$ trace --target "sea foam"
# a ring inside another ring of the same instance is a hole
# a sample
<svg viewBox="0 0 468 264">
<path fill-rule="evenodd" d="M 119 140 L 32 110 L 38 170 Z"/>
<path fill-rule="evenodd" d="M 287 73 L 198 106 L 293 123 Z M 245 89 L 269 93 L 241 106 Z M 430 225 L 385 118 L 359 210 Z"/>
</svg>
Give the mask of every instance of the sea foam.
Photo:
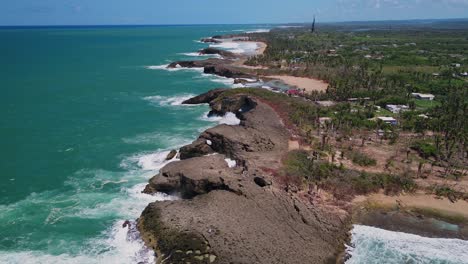
<svg viewBox="0 0 468 264">
<path fill-rule="evenodd" d="M 218 58 L 222 58 L 222 56 L 218 54 L 201 54 L 198 52 L 190 52 L 186 53 L 180 53 L 180 55 L 182 55 L 192 57 L 201 57 Z"/>
<path fill-rule="evenodd" d="M 152 103 L 158 104 L 160 106 L 181 106 L 184 101 L 189 99 L 195 96 L 196 95 L 190 94 L 179 94 L 181 95 L 169 96 L 158 96 L 160 95 L 152 96 L 148 96 L 143 98 L 143 99 Z M 191 105 L 186 105 L 189 106 Z"/>
<path fill-rule="evenodd" d="M 352 257 L 346 262 L 347 264 L 370 263 L 438 263 L 455 264 L 468 263 L 468 241 L 456 239 L 429 238 L 411 234 L 390 231 L 368 226 L 358 225 L 354 225 L 352 232 L 352 246 L 348 247 L 347 253 Z"/>
<path fill-rule="evenodd" d="M 192 71 L 203 72 L 204 68 L 200 67 L 196 67 L 190 68 L 182 67 L 179 65 L 178 65 L 179 67 L 176 66 L 176 68 L 168 68 L 169 64 L 166 64 L 162 65 L 157 65 L 145 66 L 146 69 L 153 70 L 163 70 L 171 72 L 180 71 Z"/>
<path fill-rule="evenodd" d="M 73 240 L 66 240 L 66 250 L 64 250 L 65 245 L 55 244 L 49 244 L 47 236 L 45 240 L 38 243 L 48 244 L 49 251 L 67 252 L 57 255 L 53 255 L 44 251 L 0 251 L 0 263 L 134 263 L 154 263 L 154 252 L 145 246 L 136 227 L 134 220 L 139 216 L 144 208 L 151 202 L 178 199 L 177 197 L 159 193 L 152 195 L 142 193 L 148 179 L 157 173 L 159 169 L 170 162 L 177 160 L 166 161 L 166 157 L 169 151 L 158 151 L 132 155 L 122 161 L 126 172 L 114 172 L 103 170 L 79 170 L 64 183 L 69 191 L 58 193 L 48 191 L 40 193 L 34 193 L 22 200 L 7 206 L 1 206 L 0 219 L 16 219 L 16 221 L 27 221 L 17 216 L 23 214 L 20 208 L 29 208 L 28 221 L 44 218 L 44 227 L 60 225 L 75 219 L 116 219 L 109 228 L 96 237 L 80 242 Z M 122 227 L 125 220 L 131 220 L 131 227 Z M 61 241 L 65 241 L 67 233 L 65 233 Z M 36 219 L 31 219 L 30 214 L 34 214 Z M 45 230 L 38 230 L 38 232 L 45 232 Z M 54 240 L 60 240 L 57 236 Z M 129 163 L 135 164 L 131 167 Z"/>
<path fill-rule="evenodd" d="M 271 31 L 270 29 L 255 29 L 257 30 L 246 31 L 246 33 L 267 33 Z"/>
<path fill-rule="evenodd" d="M 231 112 L 229 112 L 224 115 L 225 116 L 208 116 L 208 113 L 205 113 L 200 119 L 204 121 L 215 122 L 220 123 L 218 124 L 235 125 L 239 125 L 241 122 L 241 120 L 237 118 L 235 114 Z"/>
<path fill-rule="evenodd" d="M 210 47 L 226 50 L 235 53 L 242 54 L 240 53 L 249 54 L 254 54 L 258 48 L 258 44 L 254 42 L 241 42 L 225 41 L 221 43 L 210 44 Z"/>
</svg>

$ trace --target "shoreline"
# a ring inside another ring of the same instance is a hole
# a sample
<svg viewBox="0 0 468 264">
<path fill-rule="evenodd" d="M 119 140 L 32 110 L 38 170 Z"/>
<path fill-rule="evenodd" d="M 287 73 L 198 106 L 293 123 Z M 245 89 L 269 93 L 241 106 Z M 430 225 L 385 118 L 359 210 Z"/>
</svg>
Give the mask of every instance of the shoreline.
<svg viewBox="0 0 468 264">
<path fill-rule="evenodd" d="M 237 196 L 255 197 L 268 200 L 273 198 L 259 195 L 255 188 L 261 187 L 277 196 L 287 200 L 286 195 L 293 197 L 295 210 L 302 215 L 304 223 L 311 221 L 315 223 L 313 218 L 304 220 L 305 215 L 311 208 L 297 208 L 295 195 L 276 190 L 273 176 L 264 171 L 258 162 L 278 167 L 282 161 L 278 158 L 296 145 L 290 143 L 290 134 L 276 143 L 281 146 L 273 158 L 263 158 L 260 151 L 247 154 L 237 145 L 256 134 L 243 131 L 248 127 L 254 131 L 261 127 L 250 120 L 259 120 L 257 115 L 263 111 L 270 112 L 267 116 L 261 116 L 260 120 L 281 119 L 274 109 L 266 110 L 268 107 L 254 97 L 228 96 L 218 100 L 220 93 L 215 96 L 208 95 L 211 91 L 196 97 L 204 98 L 199 103 L 210 103 L 211 113 L 220 115 L 232 112 L 241 120 L 241 125 L 229 127 L 216 126 L 205 131 L 193 143 L 180 148 L 181 161 L 174 165 L 165 166 L 159 174 L 152 178 L 144 192 L 179 192 L 185 198 L 178 202 L 150 204 L 142 215 L 139 226 L 142 236 L 147 244 L 162 256 L 172 257 L 171 251 L 160 247 L 157 242 L 161 236 L 173 243 L 181 241 L 179 250 L 190 252 L 183 241 L 192 239 L 197 241 L 192 247 L 199 248 L 205 260 L 211 263 L 222 258 L 239 258 L 246 253 L 241 246 L 252 242 L 247 239 L 241 243 L 236 255 L 231 256 L 226 253 L 235 249 L 228 249 L 210 232 L 206 233 L 205 229 L 210 227 L 204 226 L 200 221 L 196 224 L 187 222 L 186 217 L 194 217 L 207 223 L 217 223 L 216 230 L 224 234 L 224 240 L 237 238 L 237 232 L 241 232 L 241 237 L 246 238 L 247 234 L 230 227 L 234 218 L 238 223 L 247 220 L 237 218 L 231 213 L 236 212 L 248 214 L 249 210 L 245 208 L 241 209 L 237 203 L 247 203 Z M 413 234 L 432 235 L 437 236 L 437 227 L 430 222 L 424 222 L 420 231 L 414 223 L 414 219 L 438 219 L 445 214 L 425 216 L 424 210 L 420 210 L 415 214 L 399 214 L 404 212 L 423 208 L 451 213 L 455 213 L 468 208 L 468 203 L 462 201 L 454 206 L 446 199 L 441 201 L 427 195 L 412 196 L 408 195 L 393 197 L 380 194 L 372 194 L 356 197 L 351 203 L 354 207 L 351 222 L 340 218 L 341 224 L 329 220 L 327 215 L 337 213 L 324 206 L 316 216 L 323 214 L 327 216 L 323 222 L 316 223 L 320 231 L 324 223 L 334 227 L 324 231 L 330 240 L 342 239 L 343 224 L 348 231 L 352 228 L 349 224 L 367 223 L 371 226 L 382 227 L 392 231 L 391 224 L 385 224 L 384 220 L 391 212 L 394 222 L 407 227 L 406 231 L 410 234 L 413 227 Z M 237 60 L 224 59 L 198 62 L 204 69 L 205 73 L 236 79 L 240 79 L 249 77 L 278 79 L 290 86 L 295 86 L 308 92 L 319 91 L 326 91 L 328 83 L 316 79 L 283 75 L 262 76 L 256 73 L 237 71 L 238 68 L 259 69 L 244 65 L 246 54 L 241 54 Z M 161 226 L 178 234 L 176 238 L 169 234 L 152 233 L 147 225 L 151 221 L 156 221 L 158 225 L 157 229 L 162 233 Z M 251 41 L 259 45 L 255 54 L 263 54 L 267 47 L 267 43 Z M 218 170 L 221 179 L 204 174 L 211 169 Z M 227 168 L 222 160 L 235 160 L 236 166 Z M 265 140 L 269 140 L 270 130 L 259 129 Z M 251 186 L 252 182 L 244 182 L 246 176 L 254 178 L 255 185 Z M 344 248 L 334 244 L 335 249 L 344 254 Z M 260 184 L 256 181 L 258 173 L 262 175 Z M 188 67 L 195 67 L 193 63 L 183 62 Z M 460 225 L 464 237 L 466 225 Z M 224 207 L 227 204 L 232 205 L 227 212 Z M 436 207 L 426 206 L 429 200 Z M 262 243 L 257 247 L 268 246 L 267 242 Z M 175 256 L 186 261 L 185 256 Z M 284 225 L 275 229 L 289 228 Z M 464 219 L 468 219 L 468 213 L 463 215 Z M 296 243 L 295 238 L 288 243 Z M 269 234 L 262 231 L 263 236 Z M 327 255 L 320 251 L 321 256 Z M 244 226 L 250 226 L 245 221 Z M 329 230 L 335 230 L 329 235 Z M 236 185 L 238 180 L 242 184 Z M 366 205 L 372 204 L 374 208 Z M 276 114 L 271 115 L 271 110 Z"/>
</svg>

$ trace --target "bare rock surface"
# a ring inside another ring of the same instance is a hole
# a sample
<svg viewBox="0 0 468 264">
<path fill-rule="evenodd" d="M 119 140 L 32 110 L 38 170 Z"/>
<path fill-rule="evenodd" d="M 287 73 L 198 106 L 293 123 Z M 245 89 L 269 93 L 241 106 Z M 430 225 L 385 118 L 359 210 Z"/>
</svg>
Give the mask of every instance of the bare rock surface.
<svg viewBox="0 0 468 264">
<path fill-rule="evenodd" d="M 276 184 L 273 177 L 265 169 L 273 170 L 281 168 L 281 158 L 287 152 L 289 133 L 278 116 L 271 107 L 260 101 L 245 95 L 223 97 L 222 93 L 210 102 L 212 109 L 220 113 L 228 110 L 234 112 L 242 121 L 239 126 L 220 125 L 204 131 L 196 141 L 180 150 L 181 161 L 171 163 L 162 168 L 159 174 L 151 179 L 145 190 L 146 193 L 162 192 L 171 194 L 178 193 L 182 199 L 173 201 L 151 203 L 142 214 L 138 222 L 139 229 L 145 242 L 154 249 L 158 257 L 158 263 L 331 263 L 335 263 L 336 255 L 347 236 L 348 216 L 327 210 L 319 205 L 313 205 L 290 192 L 285 191 Z M 236 167 L 230 168 L 225 160 L 227 158 L 234 159 L 237 163 Z"/>
<path fill-rule="evenodd" d="M 215 99 L 222 93 L 226 91 L 228 89 L 224 89 L 220 88 L 219 89 L 215 89 L 211 90 L 206 93 L 199 95 L 184 101 L 182 104 L 200 104 L 209 103 Z"/>
<path fill-rule="evenodd" d="M 238 57 L 238 55 L 232 52 L 215 48 L 208 47 L 210 48 L 206 48 L 199 51 L 200 54 L 205 55 L 219 55 L 225 58 L 234 58 Z"/>
</svg>

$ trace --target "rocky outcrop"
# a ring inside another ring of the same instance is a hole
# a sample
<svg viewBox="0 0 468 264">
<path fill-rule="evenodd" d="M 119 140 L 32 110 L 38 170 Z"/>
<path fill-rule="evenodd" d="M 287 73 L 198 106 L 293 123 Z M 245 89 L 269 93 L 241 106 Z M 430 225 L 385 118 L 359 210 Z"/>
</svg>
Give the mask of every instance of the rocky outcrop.
<svg viewBox="0 0 468 264">
<path fill-rule="evenodd" d="M 185 146 L 180 149 L 180 159 L 183 160 L 196 157 L 199 157 L 214 153 L 214 151 L 208 143 L 206 139 L 205 139 L 201 137 L 198 139 L 190 144 Z"/>
<path fill-rule="evenodd" d="M 211 65 L 206 65 L 204 68 L 204 73 L 209 74 L 213 74 L 224 77 L 231 78 L 256 78 L 250 74 L 246 73 L 243 71 L 237 68 L 231 66 L 227 64 L 213 64 Z"/>
<path fill-rule="evenodd" d="M 226 91 L 228 89 L 224 89 L 218 88 L 220 89 L 214 89 L 209 91 L 205 93 L 194 97 L 184 101 L 182 104 L 200 104 L 209 103 L 215 99 L 222 93 Z"/>
<path fill-rule="evenodd" d="M 172 63 L 168 65 L 168 68 L 203 68 L 204 73 L 209 74 L 213 74 L 224 77 L 231 78 L 256 78 L 250 74 L 246 73 L 242 70 L 238 68 L 232 66 L 233 61 L 228 59 L 222 59 L 212 58 L 207 60 L 187 61 L 177 61 Z"/>
<path fill-rule="evenodd" d="M 215 190 L 223 190 L 235 192 L 239 191 L 235 184 L 230 184 L 235 178 L 230 171 L 223 155 L 218 155 L 199 157 L 190 159 L 183 161 L 174 162 L 161 169 L 159 176 L 151 179 L 145 192 L 150 193 L 158 192 L 169 193 L 175 192 L 185 199 L 190 199 L 198 195 L 205 194 Z"/>
<path fill-rule="evenodd" d="M 227 96 L 222 95 L 209 103 L 216 112 L 234 111 L 243 120 L 239 126 L 220 125 L 203 132 L 197 140 L 180 150 L 181 161 L 171 163 L 162 168 L 159 174 L 152 178 L 145 190 L 146 193 L 162 192 L 171 194 L 179 193 L 181 200 L 151 203 L 142 214 L 138 222 L 139 229 L 145 242 L 155 250 L 160 264 L 162 259 L 166 263 L 335 263 L 335 253 L 346 237 L 347 215 L 342 212 L 329 211 L 319 205 L 313 205 L 293 193 L 287 192 L 275 184 L 274 176 L 267 172 L 277 170 L 281 167 L 281 158 L 288 148 L 289 133 L 273 109 L 266 104 L 254 98 L 244 95 Z M 231 169 L 227 164 L 225 158 L 235 159 L 238 165 Z"/>
<path fill-rule="evenodd" d="M 238 55 L 231 52 L 219 49 L 209 47 L 201 50 L 198 52 L 202 55 L 219 55 L 225 58 L 234 58 L 238 57 Z"/>
<path fill-rule="evenodd" d="M 204 43 L 216 43 L 214 44 L 222 43 L 222 41 L 212 38 L 202 38 L 200 41 Z"/>
<path fill-rule="evenodd" d="M 215 65 L 229 63 L 230 61 L 223 59 L 222 59 L 213 58 L 204 60 L 188 61 L 177 61 L 172 63 L 168 65 L 168 68 L 202 68 Z"/>
<path fill-rule="evenodd" d="M 237 116 L 242 118 L 242 113 L 246 113 L 252 109 L 256 106 L 256 102 L 247 96 L 243 95 L 238 96 L 223 97 L 213 100 L 209 103 L 211 108 L 210 115 L 218 115 L 222 116 L 229 112 L 235 113 Z"/>
<path fill-rule="evenodd" d="M 166 160 L 172 160 L 175 156 L 176 158 L 177 153 L 177 150 L 171 150 L 166 157 Z"/>
</svg>

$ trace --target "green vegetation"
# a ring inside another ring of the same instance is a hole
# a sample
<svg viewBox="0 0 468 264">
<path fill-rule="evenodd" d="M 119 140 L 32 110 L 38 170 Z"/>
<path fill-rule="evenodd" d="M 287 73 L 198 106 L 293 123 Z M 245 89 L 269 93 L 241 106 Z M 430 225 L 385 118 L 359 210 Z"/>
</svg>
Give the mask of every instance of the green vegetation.
<svg viewBox="0 0 468 264">
<path fill-rule="evenodd" d="M 419 140 L 412 143 L 411 148 L 417 151 L 422 157 L 426 159 L 430 157 L 437 157 L 437 151 L 436 147 L 432 144 L 424 141 Z"/>
<path fill-rule="evenodd" d="M 441 197 L 445 197 L 449 199 L 451 202 L 455 202 L 460 199 L 464 200 L 468 200 L 468 194 L 458 191 L 455 190 L 449 186 L 445 185 L 435 185 L 431 187 L 430 186 L 430 191 L 437 196 Z"/>
<path fill-rule="evenodd" d="M 309 184 L 313 184 L 327 190 L 332 192 L 336 198 L 345 198 L 349 196 L 360 194 L 366 194 L 383 190 L 387 193 L 396 194 L 402 191 L 410 192 L 416 190 L 416 185 L 412 178 L 406 175 L 400 176 L 401 175 L 381 174 L 360 172 L 339 167 L 331 163 L 319 160 L 315 157 L 311 156 L 305 151 L 291 151 L 285 159 L 283 172 L 288 178 L 293 178 L 295 183 L 302 185 Z"/>
<path fill-rule="evenodd" d="M 420 153 L 422 158 L 427 159 L 433 157 L 443 162 L 444 166 L 463 168 L 468 167 L 468 78 L 462 74 L 468 70 L 468 21 L 449 23 L 438 21 L 426 26 L 418 24 L 369 23 L 348 25 L 343 23 L 318 25 L 317 33 L 311 34 L 307 28 L 278 29 L 266 34 L 253 35 L 252 38 L 269 42 L 265 54 L 250 58 L 246 64 L 267 66 L 269 70 L 256 70 L 261 74 L 286 74 L 295 76 L 312 77 L 327 81 L 329 86 L 326 92 L 316 92 L 306 96 L 310 101 L 323 100 L 331 100 L 338 103 L 334 106 L 321 108 L 307 103 L 290 104 L 286 111 L 301 134 L 307 138 L 313 129 L 319 129 L 321 133 L 332 134 L 352 135 L 355 130 L 373 130 L 380 129 L 386 131 L 383 139 L 388 139 L 390 144 L 397 143 L 402 132 L 415 132 L 424 137 L 425 145 L 414 144 L 412 148 Z M 406 105 L 409 109 L 398 113 L 392 113 L 384 109 L 388 104 Z M 383 116 L 395 117 L 398 121 L 398 125 L 390 125 L 374 120 Z M 429 93 L 435 96 L 434 101 L 415 99 L 411 93 Z M 329 117 L 332 121 L 321 127 L 317 121 L 321 117 Z"/>
<path fill-rule="evenodd" d="M 363 153 L 356 151 L 351 151 L 347 153 L 347 155 L 352 161 L 354 163 L 361 166 L 374 166 L 377 164 L 376 160 L 370 157 Z"/>
</svg>

